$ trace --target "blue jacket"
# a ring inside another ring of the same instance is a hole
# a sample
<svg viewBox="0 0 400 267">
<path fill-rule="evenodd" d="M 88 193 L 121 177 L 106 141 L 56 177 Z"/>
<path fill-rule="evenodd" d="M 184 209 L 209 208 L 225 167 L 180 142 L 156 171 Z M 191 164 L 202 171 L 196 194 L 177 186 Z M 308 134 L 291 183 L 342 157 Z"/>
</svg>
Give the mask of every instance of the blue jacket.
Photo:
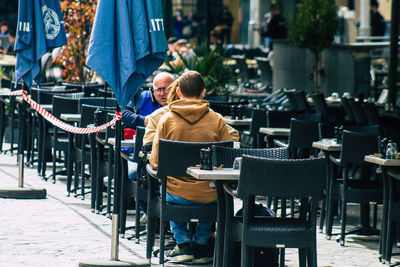
<svg viewBox="0 0 400 267">
<path fill-rule="evenodd" d="M 142 99 L 142 103 L 140 108 L 136 113 L 135 110 L 135 106 L 133 102 L 131 100 L 128 104 L 124 109 L 122 113 L 122 120 L 125 126 L 132 129 L 136 129 L 137 126 L 144 126 L 144 122 L 145 116 L 149 115 L 150 114 L 154 111 L 161 107 L 161 105 L 154 100 L 154 103 L 150 93 L 152 92 L 148 91 L 144 91 L 141 95 Z"/>
</svg>

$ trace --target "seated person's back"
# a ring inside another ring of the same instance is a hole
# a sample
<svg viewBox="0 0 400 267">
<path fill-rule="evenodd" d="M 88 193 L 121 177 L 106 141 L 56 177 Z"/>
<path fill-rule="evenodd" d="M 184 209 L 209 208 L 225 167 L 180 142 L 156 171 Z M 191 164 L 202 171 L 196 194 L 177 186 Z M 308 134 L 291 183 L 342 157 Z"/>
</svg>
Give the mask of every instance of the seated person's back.
<svg viewBox="0 0 400 267">
<path fill-rule="evenodd" d="M 150 163 L 153 168 L 157 168 L 158 152 L 158 147 L 160 139 L 194 142 L 204 142 L 225 141 L 230 139 L 228 129 L 222 117 L 210 109 L 208 102 L 201 99 L 205 96 L 204 81 L 198 72 L 192 71 L 188 71 L 179 78 L 177 93 L 181 99 L 173 102 L 169 105 L 169 112 L 162 116 L 157 127 L 150 160 Z M 206 263 L 212 260 L 213 250 L 207 246 L 212 230 L 213 223 L 202 222 L 197 224 L 194 236 L 187 230 L 185 222 L 177 222 L 171 221 L 170 226 L 178 245 L 171 251 L 167 253 L 167 259 L 174 262 L 183 262 L 191 260 L 194 263 Z M 215 189 L 209 187 L 209 181 L 202 181 L 189 177 L 169 177 L 167 179 L 167 202 L 179 205 L 207 205 L 216 201 L 216 194 Z"/>
</svg>

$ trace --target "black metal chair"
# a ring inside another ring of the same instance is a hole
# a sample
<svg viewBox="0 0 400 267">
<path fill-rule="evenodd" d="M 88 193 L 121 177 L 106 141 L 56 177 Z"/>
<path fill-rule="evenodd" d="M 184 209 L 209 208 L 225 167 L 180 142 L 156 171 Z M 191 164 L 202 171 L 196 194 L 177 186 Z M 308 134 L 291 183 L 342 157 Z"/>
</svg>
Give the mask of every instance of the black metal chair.
<svg viewBox="0 0 400 267">
<path fill-rule="evenodd" d="M 355 122 L 355 115 L 353 110 L 350 105 L 350 102 L 354 102 L 354 100 L 352 97 L 351 99 L 343 97 L 341 100 L 342 106 L 344 110 L 346 115 L 345 120 L 346 124 L 354 124 Z"/>
<path fill-rule="evenodd" d="M 346 233 L 346 213 L 347 203 L 359 203 L 363 205 L 370 202 L 381 203 L 383 194 L 382 189 L 382 185 L 375 177 L 375 170 L 371 164 L 367 164 L 364 160 L 364 156 L 378 152 L 379 144 L 379 139 L 377 135 L 373 135 L 360 132 L 351 132 L 344 129 L 343 134 L 342 152 L 339 159 L 331 157 L 332 167 L 331 169 L 333 173 L 330 175 L 329 182 L 330 182 L 328 196 L 326 233 L 329 238 L 332 234 L 333 214 L 334 201 L 341 200 L 341 235 L 340 239 L 341 245 L 344 245 L 346 234 L 359 232 L 359 229 Z M 368 214 L 364 214 L 360 216 L 361 222 L 364 228 L 369 226 L 369 212 L 364 212 Z M 335 165 L 339 167 L 341 175 L 340 180 L 335 174 Z M 362 206 L 361 211 L 366 210 Z M 376 218 L 374 224 L 376 226 Z"/>
<path fill-rule="evenodd" d="M 272 85 L 272 76 L 273 72 L 270 64 L 270 60 L 268 58 L 262 57 L 255 57 L 255 58 L 257 61 L 258 68 L 261 72 L 261 80 L 264 86 L 271 85 Z"/>
<path fill-rule="evenodd" d="M 264 110 L 254 109 L 253 108 L 251 117 L 252 119 L 249 131 L 243 131 L 242 135 L 250 136 L 251 137 L 252 147 L 254 148 L 258 148 L 265 147 L 265 143 L 262 137 L 259 132 L 260 127 L 265 127 L 267 124 L 267 111 Z"/>
<path fill-rule="evenodd" d="M 165 223 L 169 221 L 192 222 L 190 221 L 203 222 L 216 222 L 217 216 L 217 205 L 213 204 L 200 206 L 186 206 L 170 204 L 166 203 L 166 192 L 167 176 L 179 177 L 187 177 L 186 170 L 189 166 L 194 166 L 200 162 L 200 150 L 203 148 L 207 148 L 213 145 L 226 146 L 233 146 L 233 141 L 203 143 L 171 141 L 161 139 L 159 143 L 158 168 L 157 170 L 153 170 L 149 164 L 147 167 L 147 171 L 151 176 L 160 180 L 161 181 L 160 232 L 160 264 L 164 263 L 165 228 Z M 157 201 L 151 200 L 148 205 L 151 203 L 157 203 Z M 148 206 L 148 210 L 155 208 Z M 155 189 L 153 185 L 151 189 Z"/>
<path fill-rule="evenodd" d="M 312 143 L 319 140 L 319 133 L 318 122 L 311 122 L 292 118 L 291 120 L 289 140 L 288 141 L 287 147 L 289 151 L 289 157 L 292 159 L 307 158 L 312 155 L 316 155 L 315 150 L 312 146 Z M 279 141 L 274 142 L 279 146 L 285 146 L 287 145 Z"/>
<path fill-rule="evenodd" d="M 125 234 L 126 228 L 126 222 L 127 210 L 128 204 L 131 199 L 135 199 L 135 208 L 136 212 L 135 217 L 135 237 L 138 243 L 139 242 L 140 228 L 140 201 L 146 201 L 147 197 L 147 191 L 137 173 L 135 178 L 128 177 L 128 161 L 134 162 L 137 165 L 140 159 L 139 154 L 143 145 L 143 139 L 145 132 L 145 127 L 138 126 L 136 129 L 135 142 L 134 153 L 131 157 L 126 151 L 121 151 L 122 169 L 121 203 L 120 230 L 120 234 Z"/>
<path fill-rule="evenodd" d="M 304 90 L 296 90 L 293 94 L 296 102 L 297 104 L 297 109 L 300 110 L 304 111 L 307 113 L 311 113 L 311 108 L 308 103 L 307 100 L 306 94 L 305 94 Z"/>
<path fill-rule="evenodd" d="M 362 103 L 361 106 L 366 116 L 368 124 L 379 124 L 379 114 L 376 107 L 374 103 L 370 102 L 364 102 L 366 103 Z"/>
<path fill-rule="evenodd" d="M 321 198 L 325 184 L 325 164 L 324 159 L 290 160 L 282 160 L 268 159 L 249 156 L 244 155 L 243 157 L 239 182 L 237 190 L 237 195 L 243 200 L 242 255 L 241 266 L 254 266 L 252 257 L 254 247 L 280 247 L 299 248 L 299 256 L 300 266 L 306 266 L 306 260 L 309 266 L 317 267 L 316 225 L 318 202 Z M 301 202 L 300 211 L 297 217 L 285 218 L 268 218 L 255 216 L 255 200 L 256 196 L 263 196 L 281 198 L 300 198 Z"/>
<path fill-rule="evenodd" d="M 235 189 L 228 184 L 224 184 L 224 187 L 229 194 L 219 193 L 220 187 L 217 183 L 222 183 L 222 181 L 216 181 L 217 185 L 216 185 L 218 196 L 218 213 L 223 214 L 224 222 L 223 241 L 224 239 L 223 245 L 217 242 L 216 252 L 219 257 L 223 256 L 223 266 L 231 266 L 232 262 L 232 249 L 233 243 L 241 240 L 242 224 L 242 218 L 234 215 L 233 199 L 231 194 Z M 245 155 L 258 156 L 258 157 L 280 159 L 288 159 L 288 152 L 287 148 L 263 148 L 259 149 L 235 148 L 212 146 L 213 164 L 215 166 L 223 165 L 224 168 L 232 168 L 235 158 Z M 277 205 L 278 201 L 275 201 L 274 210 L 276 213 L 277 209 Z M 222 226 L 218 226 L 220 230 L 219 230 L 218 234 L 222 234 Z M 226 203 L 220 203 L 223 201 L 222 197 L 223 195 Z M 285 203 L 281 201 L 281 205 L 285 208 Z"/>
<path fill-rule="evenodd" d="M 368 120 L 366 115 L 362 107 L 360 102 L 350 100 L 349 103 L 349 105 L 352 110 L 354 115 L 355 123 L 358 125 L 364 125 L 368 124 Z"/>
<path fill-rule="evenodd" d="M 66 132 L 62 130 L 55 126 L 52 131 L 52 136 L 50 136 L 52 147 L 52 175 L 53 183 L 57 182 L 56 181 L 56 162 L 62 159 L 57 159 L 57 152 L 62 152 L 67 159 L 68 149 L 68 144 L 69 140 Z M 78 99 L 55 95 L 53 98 L 53 106 L 52 115 L 59 119 L 61 114 L 65 113 L 74 114 L 78 113 L 79 100 Z M 45 123 L 45 135 L 50 134 L 49 125 L 48 123 Z M 43 152 L 47 148 L 46 143 L 48 142 L 44 142 Z M 43 168 L 46 168 L 46 162 L 44 162 Z"/>
<path fill-rule="evenodd" d="M 269 110 L 271 111 L 267 111 L 267 127 L 282 128 L 290 128 L 291 120 L 293 118 L 300 114 L 304 114 L 304 111 L 275 111 Z M 271 136 L 266 136 L 267 147 L 272 148 L 274 145 L 274 140 L 275 138 Z M 279 137 L 279 140 L 287 140 L 287 137 Z"/>
<path fill-rule="evenodd" d="M 399 189 L 400 175 L 400 171 L 397 167 L 396 169 L 389 169 L 388 171 L 389 185 L 388 206 L 386 240 L 383 240 L 383 242 L 386 242 L 385 249 L 383 253 L 384 258 L 389 264 L 391 261 L 393 245 L 397 237 L 398 238 L 400 233 L 399 232 L 398 224 L 400 221 L 400 213 L 398 212 L 400 209 Z"/>
</svg>

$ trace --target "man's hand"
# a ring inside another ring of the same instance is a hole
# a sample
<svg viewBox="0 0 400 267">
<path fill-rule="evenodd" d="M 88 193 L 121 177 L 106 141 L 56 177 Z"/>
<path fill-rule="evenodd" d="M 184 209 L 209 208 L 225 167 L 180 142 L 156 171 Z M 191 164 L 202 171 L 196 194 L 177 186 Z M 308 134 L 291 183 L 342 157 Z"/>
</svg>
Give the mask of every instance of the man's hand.
<svg viewBox="0 0 400 267">
<path fill-rule="evenodd" d="M 147 126 L 148 124 L 148 117 L 146 116 L 144 120 L 144 126 Z"/>
</svg>

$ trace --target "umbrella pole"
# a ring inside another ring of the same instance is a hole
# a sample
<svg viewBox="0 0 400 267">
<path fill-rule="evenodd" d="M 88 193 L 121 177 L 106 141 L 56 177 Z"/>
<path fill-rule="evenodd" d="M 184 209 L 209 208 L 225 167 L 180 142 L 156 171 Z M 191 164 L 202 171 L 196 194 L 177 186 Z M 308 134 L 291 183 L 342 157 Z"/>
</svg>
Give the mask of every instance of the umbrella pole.
<svg viewBox="0 0 400 267">
<path fill-rule="evenodd" d="M 121 120 L 117 120 L 115 127 L 115 145 L 114 152 L 115 150 L 114 159 L 114 198 L 113 202 L 112 225 L 111 250 L 111 260 L 89 260 L 80 262 L 79 265 L 81 267 L 97 267 L 101 266 L 103 267 L 120 266 L 131 267 L 129 266 L 144 267 L 150 267 L 150 265 L 147 261 L 137 262 L 133 262 L 123 261 L 119 260 L 119 221 L 120 199 L 121 201 L 120 193 L 121 189 L 120 164 L 121 135 L 122 126 L 121 125 Z M 116 111 L 121 111 L 119 106 L 117 103 L 116 107 Z"/>
<path fill-rule="evenodd" d="M 115 131 L 114 166 L 114 192 L 112 220 L 112 232 L 111 255 L 111 260 L 119 260 L 119 223 L 120 197 L 121 185 L 120 170 L 119 172 L 120 166 L 120 160 L 121 138 L 121 120 L 117 120 L 116 123 Z M 119 112 L 120 108 L 118 104 L 116 106 L 116 111 Z"/>
</svg>

